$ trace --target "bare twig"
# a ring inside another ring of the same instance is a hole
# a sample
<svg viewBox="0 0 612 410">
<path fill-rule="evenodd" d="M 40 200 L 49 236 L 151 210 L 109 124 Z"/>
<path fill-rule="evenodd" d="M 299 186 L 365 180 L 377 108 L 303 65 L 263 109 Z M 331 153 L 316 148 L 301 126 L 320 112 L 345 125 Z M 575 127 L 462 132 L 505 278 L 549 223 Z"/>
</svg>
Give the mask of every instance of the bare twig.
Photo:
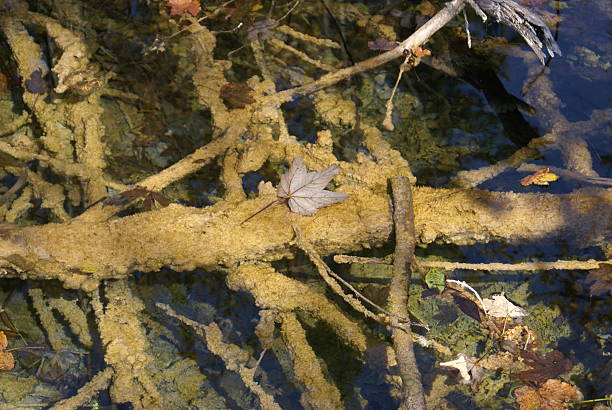
<svg viewBox="0 0 612 410">
<path fill-rule="evenodd" d="M 411 190 L 408 178 L 404 177 L 392 177 L 391 182 L 394 200 L 394 212 L 393 216 L 395 227 L 395 234 L 396 246 L 394 256 L 394 270 L 390 290 L 389 299 L 390 311 L 396 315 L 408 317 L 408 294 L 411 272 L 410 267 L 414 254 L 415 242 L 414 215 Z M 420 373 L 416 361 L 411 333 L 393 327 L 392 334 L 394 348 L 403 384 L 403 402 L 399 408 L 412 409 L 426 409 L 423 388 Z"/>
<path fill-rule="evenodd" d="M 367 298 L 348 282 L 331 270 L 318 254 L 312 245 L 302 238 L 299 229 L 293 227 L 296 234 L 296 245 L 306 253 L 309 258 L 316 266 L 320 274 L 333 291 L 339 295 L 357 311 L 368 317 L 384 324 L 389 324 L 379 315 L 374 314 L 362 305 L 360 301 L 355 299 L 352 295 L 346 295 L 342 289 L 336 281 L 340 282 L 352 291 L 361 300 L 379 310 L 389 317 L 392 326 L 402 328 L 409 333 L 411 322 L 408 318 L 408 312 L 406 309 L 406 316 L 402 316 L 394 314 L 378 305 Z M 422 324 L 411 324 L 417 326 L 428 328 Z"/>
<path fill-rule="evenodd" d="M 268 97 L 271 99 L 277 99 L 281 102 L 289 101 L 297 95 L 306 95 L 330 86 L 361 72 L 370 70 L 402 56 L 405 50 L 409 50 L 413 47 L 422 44 L 426 41 L 436 32 L 444 26 L 462 10 L 466 0 L 452 0 L 439 12 L 422 26 L 414 33 L 395 48 L 370 59 L 360 62 L 350 67 L 343 69 L 324 75 L 318 80 L 308 84 L 283 91 Z"/>
</svg>

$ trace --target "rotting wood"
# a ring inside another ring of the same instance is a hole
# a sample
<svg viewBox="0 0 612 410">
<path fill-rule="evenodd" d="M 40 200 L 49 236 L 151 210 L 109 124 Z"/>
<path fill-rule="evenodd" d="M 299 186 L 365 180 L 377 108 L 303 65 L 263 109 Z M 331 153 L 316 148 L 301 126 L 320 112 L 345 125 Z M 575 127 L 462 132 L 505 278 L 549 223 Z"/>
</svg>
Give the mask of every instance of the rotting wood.
<svg viewBox="0 0 612 410">
<path fill-rule="evenodd" d="M 395 315 L 406 318 L 408 328 L 410 324 L 408 308 L 408 296 L 411 277 L 411 265 L 413 261 L 416 242 L 413 205 L 411 188 L 408 179 L 404 177 L 391 178 L 394 208 L 393 216 L 395 231 L 395 248 L 393 266 L 393 273 L 389 293 L 389 311 Z M 403 395 L 400 409 L 406 409 L 425 410 L 426 406 L 420 372 L 417 365 L 413 342 L 411 333 L 395 325 L 392 329 L 393 345 L 398 366 L 403 385 Z"/>
</svg>

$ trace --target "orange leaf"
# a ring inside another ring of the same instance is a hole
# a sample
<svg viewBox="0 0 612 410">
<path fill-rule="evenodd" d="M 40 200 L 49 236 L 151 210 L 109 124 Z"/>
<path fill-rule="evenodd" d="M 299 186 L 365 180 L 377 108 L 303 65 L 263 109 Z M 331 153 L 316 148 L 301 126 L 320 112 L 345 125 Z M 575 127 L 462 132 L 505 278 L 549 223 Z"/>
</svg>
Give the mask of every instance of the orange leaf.
<svg viewBox="0 0 612 410">
<path fill-rule="evenodd" d="M 11 352 L 6 351 L 8 344 L 8 340 L 4 332 L 0 330 L 0 370 L 12 370 L 15 365 L 15 361 L 13 356 Z"/>
<path fill-rule="evenodd" d="M 170 14 L 171 16 L 184 14 L 185 12 L 189 13 L 193 16 L 197 16 L 197 14 L 201 11 L 200 0 L 167 0 L 166 6 L 171 7 Z"/>
<path fill-rule="evenodd" d="M 555 174 L 550 172 L 550 168 L 542 168 L 532 174 L 527 176 L 520 180 L 521 185 L 526 186 L 533 184 L 540 185 L 549 185 L 549 181 L 550 182 L 556 181 L 559 177 Z"/>
<path fill-rule="evenodd" d="M 536 388 L 528 386 L 524 386 L 515 390 L 514 393 L 521 410 L 553 410 L 568 409 L 567 401 L 578 401 L 582 399 L 581 393 L 571 384 L 555 379 L 550 379 L 539 388 Z"/>
</svg>

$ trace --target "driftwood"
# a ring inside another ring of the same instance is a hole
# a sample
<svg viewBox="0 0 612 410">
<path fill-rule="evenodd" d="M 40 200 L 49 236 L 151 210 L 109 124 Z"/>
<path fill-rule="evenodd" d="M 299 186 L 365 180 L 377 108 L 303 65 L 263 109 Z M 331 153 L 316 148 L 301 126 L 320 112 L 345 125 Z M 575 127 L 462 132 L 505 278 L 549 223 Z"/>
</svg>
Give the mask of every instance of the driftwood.
<svg viewBox="0 0 612 410">
<path fill-rule="evenodd" d="M 178 270 L 207 269 L 222 269 L 244 260 L 278 260 L 291 255 L 292 225 L 297 226 L 308 241 L 314 244 L 319 254 L 346 253 L 379 244 L 387 240 L 392 230 L 391 215 L 386 195 L 355 188 L 346 202 L 322 210 L 314 217 L 297 216 L 280 206 L 272 208 L 260 219 L 255 219 L 244 225 L 239 223 L 274 198 L 274 191 L 270 191 L 260 199 L 238 203 L 223 202 L 205 209 L 173 205 L 163 209 L 98 223 L 74 221 L 67 223 L 24 228 L 6 227 L 0 247 L 4 277 L 17 277 L 35 279 L 60 279 L 67 287 L 91 289 L 102 279 L 128 277 L 134 270 L 155 271 L 166 265 Z M 519 242 L 526 240 L 565 240 L 576 246 L 598 245 L 609 239 L 612 210 L 612 190 L 585 190 L 565 195 L 521 194 L 475 190 L 453 190 L 418 187 L 414 189 L 415 232 L 420 243 L 439 241 L 460 244 L 494 241 Z"/>
</svg>

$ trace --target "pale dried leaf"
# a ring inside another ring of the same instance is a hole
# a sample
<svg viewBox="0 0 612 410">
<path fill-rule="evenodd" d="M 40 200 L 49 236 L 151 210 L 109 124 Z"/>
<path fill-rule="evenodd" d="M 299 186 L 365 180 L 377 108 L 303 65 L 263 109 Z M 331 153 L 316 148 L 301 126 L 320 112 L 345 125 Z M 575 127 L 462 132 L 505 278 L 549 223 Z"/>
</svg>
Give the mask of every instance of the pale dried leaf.
<svg viewBox="0 0 612 410">
<path fill-rule="evenodd" d="M 511 318 L 518 318 L 527 316 L 528 312 L 521 308 L 515 305 L 507 299 L 503 293 L 500 295 L 494 295 L 492 299 L 483 298 L 483 304 L 487 312 L 487 314 L 493 317 L 504 318 L 508 317 Z"/>
<path fill-rule="evenodd" d="M 470 373 L 475 367 L 476 359 L 465 355 L 466 354 L 461 353 L 456 360 L 440 363 L 440 366 L 453 368 L 459 370 L 460 380 L 460 384 L 468 384 L 472 382 L 472 377 Z"/>
<path fill-rule="evenodd" d="M 306 168 L 302 163 L 302 158 L 297 156 L 294 160 L 288 172 L 282 175 L 277 191 L 279 197 L 288 199 L 289 206 L 292 211 L 302 215 L 311 216 L 315 214 L 318 208 L 328 206 L 335 203 L 344 201 L 348 196 L 342 193 L 328 191 L 324 189 L 331 179 L 339 170 L 338 165 L 333 165 L 320 172 L 308 172 Z"/>
</svg>

